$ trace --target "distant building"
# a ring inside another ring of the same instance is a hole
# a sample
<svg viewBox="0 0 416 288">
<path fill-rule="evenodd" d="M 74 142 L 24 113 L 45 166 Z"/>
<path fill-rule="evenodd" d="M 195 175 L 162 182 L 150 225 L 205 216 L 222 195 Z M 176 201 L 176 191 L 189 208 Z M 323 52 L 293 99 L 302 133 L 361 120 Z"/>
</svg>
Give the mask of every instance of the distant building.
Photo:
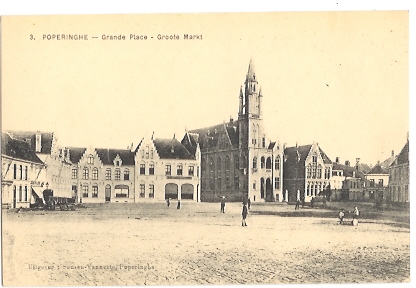
<svg viewBox="0 0 416 288">
<path fill-rule="evenodd" d="M 307 202 L 324 191 L 330 191 L 331 188 L 332 162 L 322 149 L 319 146 L 315 141 L 313 144 L 300 146 L 290 147 L 284 149 L 283 180 L 283 187 L 285 195 L 285 200 L 294 202 L 297 198 L 301 199 L 303 196 Z"/>
<path fill-rule="evenodd" d="M 40 186 L 46 187 L 45 183 L 38 181 L 39 174 L 44 170 L 45 166 L 36 154 L 32 150 L 28 142 L 15 139 L 4 133 L 3 133 L 1 138 L 2 164 L 2 178 L 1 182 L 2 186 L 2 207 L 7 208 L 18 208 L 20 207 L 27 208 L 36 200 L 34 196 L 36 195 L 33 190 L 33 187 Z"/>
<path fill-rule="evenodd" d="M 384 170 L 388 172 L 388 170 L 391 164 L 392 164 L 396 157 L 395 156 L 394 150 L 391 151 L 391 156 L 385 160 L 383 162 L 379 163 L 380 167 L 384 169 Z"/>
<path fill-rule="evenodd" d="M 408 138 L 406 144 L 390 166 L 388 171 L 389 173 L 389 201 L 394 202 L 399 202 L 403 203 L 406 202 L 410 202 L 409 191 L 410 178 L 409 177 L 409 141 Z"/>
<path fill-rule="evenodd" d="M 253 61 L 250 61 L 244 84 L 244 89 L 240 87 L 238 121 L 231 119 L 229 122 L 201 129 L 195 129 L 186 132 L 181 142 L 190 151 L 194 151 L 199 144 L 201 152 L 201 201 L 219 201 L 222 196 L 226 197 L 228 201 L 245 201 L 249 197 L 254 201 L 282 201 L 282 150 L 279 144 L 268 140 L 263 124 L 263 117 L 262 113 L 263 105 L 262 101 L 263 97 L 254 66 Z"/>
<path fill-rule="evenodd" d="M 143 139 L 135 150 L 135 158 L 136 172 L 135 177 L 136 201 L 148 199 L 171 199 L 200 201 L 200 180 L 201 154 L 198 144 L 192 152 L 188 151 L 184 145 L 175 138 L 171 139 L 155 139 Z"/>
<path fill-rule="evenodd" d="M 382 201 L 386 194 L 388 187 L 389 179 L 389 175 L 387 171 L 381 167 L 380 163 L 376 164 L 365 176 L 366 183 L 364 200 L 377 201 Z"/>
</svg>

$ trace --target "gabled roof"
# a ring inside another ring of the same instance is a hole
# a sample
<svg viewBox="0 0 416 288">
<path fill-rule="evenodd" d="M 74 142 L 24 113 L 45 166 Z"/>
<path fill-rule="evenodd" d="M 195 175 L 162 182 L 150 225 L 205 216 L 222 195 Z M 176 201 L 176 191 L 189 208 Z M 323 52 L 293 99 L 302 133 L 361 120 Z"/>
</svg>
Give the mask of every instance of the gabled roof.
<svg viewBox="0 0 416 288">
<path fill-rule="evenodd" d="M 395 158 L 396 157 L 392 156 L 388 158 L 387 159 L 380 163 L 380 166 L 383 168 L 387 168 L 392 164 L 395 159 Z"/>
<path fill-rule="evenodd" d="M 367 173 L 372 169 L 369 165 L 362 163 L 358 163 L 358 170 L 363 173 Z"/>
<path fill-rule="evenodd" d="M 284 151 L 285 158 L 290 162 L 297 162 L 298 154 L 299 152 L 300 160 L 299 162 L 305 162 L 306 159 L 312 147 L 312 144 L 307 145 L 297 146 L 291 147 L 287 147 Z M 332 162 L 323 150 L 319 147 L 319 152 L 325 164 L 331 164 Z"/>
<path fill-rule="evenodd" d="M 276 142 L 270 142 L 268 148 L 268 150 L 273 150 L 276 144 Z"/>
<path fill-rule="evenodd" d="M 175 139 L 154 139 L 153 141 L 156 148 L 156 150 L 158 154 L 161 159 L 195 159 L 195 157 L 186 149 L 184 145 L 174 138 Z"/>
<path fill-rule="evenodd" d="M 135 165 L 135 161 L 134 159 L 135 153 L 127 149 L 116 149 L 100 148 L 96 148 L 95 150 L 98 156 L 104 165 L 114 165 L 114 159 L 119 155 L 122 161 L 122 165 Z"/>
<path fill-rule="evenodd" d="M 86 149 L 86 148 L 71 147 L 67 147 L 69 150 L 70 161 L 74 164 L 78 163 L 80 160 L 83 154 L 85 153 Z"/>
<path fill-rule="evenodd" d="M 367 174 L 367 175 L 376 174 L 388 174 L 388 172 L 383 169 L 379 164 L 375 165 Z"/>
<path fill-rule="evenodd" d="M 8 131 L 9 134 L 11 134 L 13 139 L 17 139 L 22 141 L 26 141 L 30 138 L 30 142 L 29 144 L 32 151 L 36 151 L 36 134 L 39 133 L 41 134 L 41 149 L 40 153 L 45 154 L 50 154 L 51 152 L 53 136 L 53 132 L 44 132 L 22 131 Z"/>
<path fill-rule="evenodd" d="M 408 139 L 405 145 L 400 152 L 395 160 L 391 165 L 392 166 L 394 165 L 409 164 L 409 141 Z"/>
<path fill-rule="evenodd" d="M 192 130 L 187 133 L 192 136 L 192 140 L 195 141 L 195 146 L 197 141 L 202 149 L 207 149 L 216 147 L 220 136 L 226 134 L 233 147 L 238 147 L 239 141 L 239 136 L 238 121 L 231 122 L 225 123 L 204 128 Z"/>
<path fill-rule="evenodd" d="M 298 162 L 297 159 L 298 159 L 298 152 L 300 157 L 299 160 L 299 162 L 306 162 L 305 161 L 306 159 L 312 146 L 310 143 L 309 145 L 305 145 L 299 146 L 289 147 L 285 148 L 284 153 L 286 161 L 287 162 L 289 163 L 294 162 Z"/>
<path fill-rule="evenodd" d="M 2 145 L 1 150 L 2 148 L 2 154 L 10 157 L 39 164 L 43 164 L 43 163 L 31 148 L 28 142 L 15 139 L 13 139 L 8 135 L 2 132 Z"/>
</svg>

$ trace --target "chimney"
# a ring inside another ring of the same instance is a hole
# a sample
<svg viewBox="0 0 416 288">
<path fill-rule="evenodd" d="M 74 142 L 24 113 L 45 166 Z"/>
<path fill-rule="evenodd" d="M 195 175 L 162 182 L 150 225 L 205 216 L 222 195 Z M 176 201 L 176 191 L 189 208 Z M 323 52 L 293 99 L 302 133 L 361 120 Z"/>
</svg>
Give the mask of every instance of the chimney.
<svg viewBox="0 0 416 288">
<path fill-rule="evenodd" d="M 230 123 L 233 123 L 233 119 L 231 115 L 230 118 Z"/>
<path fill-rule="evenodd" d="M 41 142 L 41 134 L 39 131 L 36 133 L 35 144 L 35 152 L 41 152 L 41 147 L 42 149 Z"/>
<path fill-rule="evenodd" d="M 345 161 L 345 166 L 349 167 L 350 165 L 350 161 L 348 160 Z"/>
<path fill-rule="evenodd" d="M 336 157 L 335 163 L 336 162 L 338 165 L 339 163 L 339 157 Z"/>
<path fill-rule="evenodd" d="M 378 159 L 377 164 L 378 165 L 380 165 L 380 161 Z"/>
<path fill-rule="evenodd" d="M 394 156 L 394 150 L 392 150 L 391 155 L 393 158 Z"/>
</svg>

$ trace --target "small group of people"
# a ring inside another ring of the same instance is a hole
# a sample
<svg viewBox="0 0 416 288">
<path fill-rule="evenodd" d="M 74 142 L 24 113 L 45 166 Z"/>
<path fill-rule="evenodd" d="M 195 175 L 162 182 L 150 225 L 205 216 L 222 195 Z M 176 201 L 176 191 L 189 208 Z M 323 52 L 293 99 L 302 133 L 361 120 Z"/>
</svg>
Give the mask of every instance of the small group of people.
<svg viewBox="0 0 416 288">
<path fill-rule="evenodd" d="M 305 205 L 305 197 L 302 197 L 302 199 L 297 198 L 295 208 L 295 210 L 299 210 L 300 209 L 300 205 L 302 202 L 302 209 Z"/>
<path fill-rule="evenodd" d="M 170 206 L 170 198 L 167 198 L 166 200 L 167 208 L 171 207 Z M 180 200 L 178 200 L 177 205 L 177 209 L 180 209 L 181 205 Z"/>
<path fill-rule="evenodd" d="M 351 225 L 356 226 L 358 225 L 358 217 L 360 214 L 360 213 L 357 207 L 355 207 L 352 213 L 353 213 L 353 218 L 351 222 Z M 344 209 L 340 209 L 342 210 L 338 213 L 339 223 L 340 224 L 344 224 L 345 211 Z"/>
<path fill-rule="evenodd" d="M 251 201 L 249 196 L 246 201 L 243 201 L 242 214 L 242 225 L 243 227 L 248 226 L 246 222 L 246 219 L 248 214 L 248 210 L 250 210 L 251 205 Z M 221 197 L 220 206 L 220 213 L 225 213 L 225 208 L 226 200 L 225 196 L 223 196 Z"/>
</svg>

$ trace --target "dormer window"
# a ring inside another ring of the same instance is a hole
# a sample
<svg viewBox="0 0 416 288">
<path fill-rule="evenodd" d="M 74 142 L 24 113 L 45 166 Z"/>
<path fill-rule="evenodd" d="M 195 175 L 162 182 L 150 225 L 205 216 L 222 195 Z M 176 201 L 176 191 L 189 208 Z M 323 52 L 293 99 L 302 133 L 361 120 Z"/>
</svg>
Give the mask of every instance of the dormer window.
<svg viewBox="0 0 416 288">
<path fill-rule="evenodd" d="M 174 147 L 172 145 L 171 149 L 171 153 L 174 153 Z"/>
</svg>

